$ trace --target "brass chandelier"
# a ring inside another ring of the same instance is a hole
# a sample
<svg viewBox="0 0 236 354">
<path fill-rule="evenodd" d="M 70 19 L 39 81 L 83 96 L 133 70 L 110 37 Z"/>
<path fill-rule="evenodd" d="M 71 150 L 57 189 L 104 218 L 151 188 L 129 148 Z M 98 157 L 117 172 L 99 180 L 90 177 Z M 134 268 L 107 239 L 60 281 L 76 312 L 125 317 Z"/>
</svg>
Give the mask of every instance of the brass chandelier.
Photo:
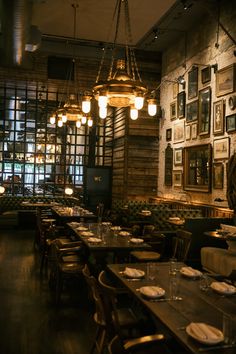
<svg viewBox="0 0 236 354">
<path fill-rule="evenodd" d="M 130 22 L 128 0 L 116 0 L 116 4 L 113 16 L 116 21 L 115 34 L 107 79 L 103 81 L 100 78 L 103 67 L 104 67 L 105 51 L 101 61 L 96 81 L 93 90 L 94 96 L 98 102 L 100 118 L 106 118 L 108 105 L 112 107 L 130 107 L 130 117 L 134 120 L 138 118 L 138 111 L 143 108 L 145 100 L 146 98 L 148 105 L 148 114 L 151 116 L 155 116 L 157 111 L 157 103 L 155 98 L 148 94 L 148 89 L 143 83 L 140 76 L 133 47 L 131 47 L 132 40 Z M 118 58 L 117 49 L 117 41 L 118 35 L 121 25 L 121 19 L 123 13 L 123 27 L 125 31 L 125 40 L 124 53 L 121 58 Z"/>
<path fill-rule="evenodd" d="M 78 92 L 75 82 L 73 84 L 74 78 L 76 83 L 76 61 L 74 57 L 68 69 L 67 79 L 65 93 L 66 91 L 66 96 L 65 103 L 60 102 L 59 106 L 55 112 L 51 115 L 50 119 L 50 123 L 53 124 L 57 123 L 57 127 L 61 127 L 67 122 L 75 122 L 76 127 L 79 128 L 83 125 L 87 124 L 90 128 L 93 124 L 93 120 L 90 115 L 91 105 L 91 95 L 85 93 L 83 96 L 78 94 Z M 78 4 L 76 3 L 71 4 L 73 9 L 74 19 L 73 31 L 73 35 L 74 41 L 76 38 L 76 23 Z M 73 93 L 70 92 L 72 86 Z M 77 98 L 80 97 L 80 100 Z"/>
</svg>

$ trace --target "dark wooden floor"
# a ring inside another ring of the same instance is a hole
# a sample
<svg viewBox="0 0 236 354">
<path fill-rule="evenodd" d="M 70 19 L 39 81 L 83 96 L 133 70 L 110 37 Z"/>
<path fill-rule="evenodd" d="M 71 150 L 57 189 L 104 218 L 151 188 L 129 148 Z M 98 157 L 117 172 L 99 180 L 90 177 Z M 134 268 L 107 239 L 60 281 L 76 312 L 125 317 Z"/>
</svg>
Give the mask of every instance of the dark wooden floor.
<svg viewBox="0 0 236 354">
<path fill-rule="evenodd" d="M 88 354 L 93 340 L 95 329 L 94 323 L 92 318 L 93 310 L 87 296 L 86 287 L 84 283 L 79 288 L 68 289 L 67 295 L 63 298 L 60 307 L 56 307 L 53 303 L 51 295 L 49 290 L 47 277 L 41 277 L 39 273 L 38 260 L 38 256 L 33 247 L 34 234 L 34 230 L 16 230 L 0 230 L 0 338 L 0 354 Z"/>
</svg>

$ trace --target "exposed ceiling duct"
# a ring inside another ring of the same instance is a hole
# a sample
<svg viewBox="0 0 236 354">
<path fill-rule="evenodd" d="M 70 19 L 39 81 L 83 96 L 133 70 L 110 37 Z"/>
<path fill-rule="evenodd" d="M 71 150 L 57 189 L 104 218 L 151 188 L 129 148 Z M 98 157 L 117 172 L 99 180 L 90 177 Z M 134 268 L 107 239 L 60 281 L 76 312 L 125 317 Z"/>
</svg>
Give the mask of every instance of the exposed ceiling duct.
<svg viewBox="0 0 236 354">
<path fill-rule="evenodd" d="M 2 0 L 2 34 L 3 56 L 3 64 L 9 66 L 18 66 L 22 65 L 24 58 L 25 50 L 27 42 L 30 32 L 31 14 L 31 10 L 32 2 L 29 0 Z"/>
</svg>

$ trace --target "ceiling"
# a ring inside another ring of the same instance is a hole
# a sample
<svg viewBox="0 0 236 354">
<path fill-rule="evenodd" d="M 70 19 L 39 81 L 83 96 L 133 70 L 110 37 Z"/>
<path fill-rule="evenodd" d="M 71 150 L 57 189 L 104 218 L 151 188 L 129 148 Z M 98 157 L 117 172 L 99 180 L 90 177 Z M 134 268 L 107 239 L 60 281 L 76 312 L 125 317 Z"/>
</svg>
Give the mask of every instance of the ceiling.
<svg viewBox="0 0 236 354">
<path fill-rule="evenodd" d="M 37 26 L 42 35 L 42 41 L 47 39 L 56 40 L 68 38 L 75 38 L 80 41 L 101 43 L 114 41 L 114 32 L 115 22 L 113 18 L 116 0 L 33 0 L 31 24 Z M 186 31 L 196 23 L 199 19 L 208 14 L 209 8 L 217 2 L 217 0 L 132 0 L 128 0 L 130 16 L 130 21 L 132 37 L 132 45 L 144 50 L 159 51 L 164 50 L 175 37 Z M 124 28 L 121 14 L 121 23 L 117 43 L 124 43 L 125 36 L 122 30 Z M 74 26 L 74 16 L 76 12 L 75 29 Z M 72 5 L 76 5 L 77 9 L 75 11 Z"/>
</svg>

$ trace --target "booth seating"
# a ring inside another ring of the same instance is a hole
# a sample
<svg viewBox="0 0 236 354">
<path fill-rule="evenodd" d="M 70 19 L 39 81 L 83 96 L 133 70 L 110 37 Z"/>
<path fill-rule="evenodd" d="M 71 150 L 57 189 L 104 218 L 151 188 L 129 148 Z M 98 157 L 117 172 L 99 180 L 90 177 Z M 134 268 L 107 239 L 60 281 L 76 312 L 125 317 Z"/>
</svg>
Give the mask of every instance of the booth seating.
<svg viewBox="0 0 236 354">
<path fill-rule="evenodd" d="M 213 273 L 219 274 L 225 276 L 230 276 L 230 274 L 234 271 L 232 270 L 236 270 L 236 251 L 234 252 L 229 251 L 231 250 L 212 247 L 203 247 L 201 250 L 201 260 L 202 268 L 207 271 Z"/>
<path fill-rule="evenodd" d="M 31 226 L 36 224 L 36 214 L 37 206 L 29 206 L 23 202 L 36 203 L 56 203 L 61 204 L 67 206 L 74 206 L 80 204 L 80 200 L 76 198 L 72 197 L 55 196 L 0 196 L 0 227 L 16 227 L 20 225 L 25 226 L 23 227 Z"/>
<path fill-rule="evenodd" d="M 151 211 L 151 215 L 147 219 L 146 221 L 151 224 L 155 225 L 155 228 L 161 231 L 172 231 L 179 228 L 178 226 L 174 226 L 169 223 L 169 217 L 178 217 L 182 219 L 189 218 L 202 217 L 202 210 L 199 208 L 172 209 L 170 204 L 161 203 L 163 204 L 155 204 L 139 201 L 129 201 L 117 202 L 117 201 L 113 203 L 111 213 L 111 222 L 128 227 L 131 227 L 135 224 L 143 223 L 145 221 L 144 218 L 140 216 L 141 210 L 147 210 Z"/>
</svg>

